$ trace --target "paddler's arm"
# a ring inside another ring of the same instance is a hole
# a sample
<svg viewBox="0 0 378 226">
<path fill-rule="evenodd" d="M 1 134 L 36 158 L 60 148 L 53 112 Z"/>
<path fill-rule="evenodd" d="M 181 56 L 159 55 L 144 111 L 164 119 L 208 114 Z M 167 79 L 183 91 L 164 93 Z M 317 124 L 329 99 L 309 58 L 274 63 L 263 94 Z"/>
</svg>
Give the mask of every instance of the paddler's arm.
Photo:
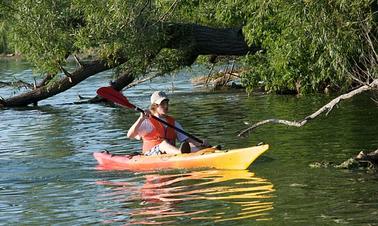
<svg viewBox="0 0 378 226">
<path fill-rule="evenodd" d="M 179 132 L 177 132 L 177 139 L 181 142 L 189 142 L 190 145 L 192 149 L 192 153 L 193 151 L 197 151 L 201 149 L 209 147 L 207 140 L 203 140 L 202 143 L 199 142 Z M 178 129 L 184 130 L 180 123 L 179 124 L 176 120 L 175 122 L 175 127 L 180 128 Z"/>
<path fill-rule="evenodd" d="M 209 145 L 207 141 L 208 140 L 203 140 L 202 143 L 199 142 L 191 138 L 187 138 L 189 139 L 185 140 L 196 147 L 200 148 L 200 149 L 209 147 Z"/>
<path fill-rule="evenodd" d="M 136 122 L 132 125 L 128 131 L 127 136 L 129 138 L 141 139 L 138 132 L 139 128 L 142 124 L 144 120 L 145 120 L 149 117 L 150 113 L 149 111 L 145 111 L 146 113 L 147 114 L 141 113 L 140 114 L 140 115 Z"/>
</svg>

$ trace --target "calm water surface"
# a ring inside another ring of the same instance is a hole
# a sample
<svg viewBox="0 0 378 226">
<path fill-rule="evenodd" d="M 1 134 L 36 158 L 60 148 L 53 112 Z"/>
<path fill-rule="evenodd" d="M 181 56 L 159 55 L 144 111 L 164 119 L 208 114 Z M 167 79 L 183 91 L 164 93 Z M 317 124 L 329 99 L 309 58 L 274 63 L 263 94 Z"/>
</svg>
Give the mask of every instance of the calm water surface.
<svg viewBox="0 0 378 226">
<path fill-rule="evenodd" d="M 308 167 L 311 163 L 324 160 L 339 163 L 355 155 L 361 150 L 373 151 L 378 148 L 378 108 L 369 97 L 378 98 L 371 93 L 343 102 L 327 116 L 319 117 L 302 128 L 292 128 L 281 125 L 269 125 L 261 128 L 246 138 L 237 138 L 236 133 L 248 126 L 244 124 L 273 117 L 293 120 L 305 117 L 329 101 L 331 97 L 318 95 L 305 97 L 262 95 L 247 96 L 244 92 L 207 92 L 192 86 L 188 80 L 191 75 L 208 74 L 199 68 L 170 77 L 161 78 L 126 91 L 130 101 L 141 107 L 147 107 L 150 93 L 157 89 L 163 89 L 171 95 L 171 112 L 184 126 L 186 130 L 206 139 L 212 144 L 221 144 L 225 149 L 251 146 L 261 142 L 269 143 L 272 148 L 246 171 L 209 170 L 177 170 L 137 173 L 125 171 L 96 171 L 96 163 L 92 156 L 93 152 L 104 149 L 117 153 L 131 153 L 140 149 L 140 143 L 126 139 L 127 129 L 139 115 L 129 110 L 94 104 L 70 104 L 78 100 L 77 96 L 94 96 L 96 89 L 107 84 L 113 73 L 106 72 L 89 79 L 71 90 L 41 102 L 39 107 L 32 107 L 0 110 L 0 225 L 80 225 L 84 224 L 141 225 L 159 224 L 174 225 L 331 225 L 378 225 L 378 178 L 376 173 L 335 169 L 315 169 Z M 32 81 L 31 70 L 27 64 L 14 61 L 0 61 L 0 81 L 13 81 L 16 77 Z M 15 91 L 1 87 L 0 96 L 6 97 Z"/>
</svg>

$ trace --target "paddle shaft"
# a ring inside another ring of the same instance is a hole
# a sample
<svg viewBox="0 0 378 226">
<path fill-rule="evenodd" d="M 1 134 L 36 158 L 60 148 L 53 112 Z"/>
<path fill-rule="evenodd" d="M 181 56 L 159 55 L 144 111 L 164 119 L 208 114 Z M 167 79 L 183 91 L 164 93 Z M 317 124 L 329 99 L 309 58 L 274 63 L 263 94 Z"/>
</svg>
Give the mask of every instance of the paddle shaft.
<svg viewBox="0 0 378 226">
<path fill-rule="evenodd" d="M 163 120 L 158 117 L 155 116 L 151 114 L 150 116 L 154 119 L 168 126 L 169 127 L 173 128 L 177 131 L 181 133 L 198 142 L 201 144 L 203 144 L 203 141 L 200 139 L 191 134 L 190 134 L 175 126 L 170 124 Z M 141 112 L 141 113 L 145 114 L 145 112 L 144 110 L 140 108 L 135 106 L 134 110 L 137 111 Z"/>
</svg>

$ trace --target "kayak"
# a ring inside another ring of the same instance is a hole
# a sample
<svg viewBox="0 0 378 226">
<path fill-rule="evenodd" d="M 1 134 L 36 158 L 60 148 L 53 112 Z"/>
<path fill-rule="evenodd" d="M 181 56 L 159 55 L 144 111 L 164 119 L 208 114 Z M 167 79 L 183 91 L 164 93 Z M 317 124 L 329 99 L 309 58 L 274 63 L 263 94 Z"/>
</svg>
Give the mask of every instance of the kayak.
<svg viewBox="0 0 378 226">
<path fill-rule="evenodd" d="M 252 163 L 256 159 L 266 151 L 267 151 L 270 145 L 264 144 L 266 145 L 255 146 L 246 148 L 227 150 L 218 150 L 214 148 L 207 148 L 194 153 L 169 155 L 165 154 L 152 156 L 136 155 L 114 155 L 106 151 L 93 153 L 94 157 L 98 162 L 98 169 L 109 170 L 121 170 L 142 171 L 146 171 L 164 169 L 177 169 L 200 168 L 206 168 L 227 169 L 240 170 L 247 169 Z"/>
</svg>

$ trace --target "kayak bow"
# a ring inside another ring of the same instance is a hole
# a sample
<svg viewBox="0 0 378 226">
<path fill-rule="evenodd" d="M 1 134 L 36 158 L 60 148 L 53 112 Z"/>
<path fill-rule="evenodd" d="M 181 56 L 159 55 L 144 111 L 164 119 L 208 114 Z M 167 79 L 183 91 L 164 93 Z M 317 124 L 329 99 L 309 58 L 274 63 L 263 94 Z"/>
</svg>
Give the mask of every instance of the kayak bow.
<svg viewBox="0 0 378 226">
<path fill-rule="evenodd" d="M 167 154 L 151 156 L 135 155 L 137 156 L 125 155 L 113 155 L 108 152 L 98 152 L 92 153 L 99 164 L 98 168 L 106 170 L 123 170 L 140 171 L 164 169 L 176 169 L 199 168 L 205 168 L 228 169 L 240 170 L 247 169 L 255 159 L 268 150 L 269 146 L 268 144 L 246 148 L 235 149 L 224 151 L 217 150 L 213 148 L 207 148 L 194 153 L 169 155 Z"/>
</svg>

